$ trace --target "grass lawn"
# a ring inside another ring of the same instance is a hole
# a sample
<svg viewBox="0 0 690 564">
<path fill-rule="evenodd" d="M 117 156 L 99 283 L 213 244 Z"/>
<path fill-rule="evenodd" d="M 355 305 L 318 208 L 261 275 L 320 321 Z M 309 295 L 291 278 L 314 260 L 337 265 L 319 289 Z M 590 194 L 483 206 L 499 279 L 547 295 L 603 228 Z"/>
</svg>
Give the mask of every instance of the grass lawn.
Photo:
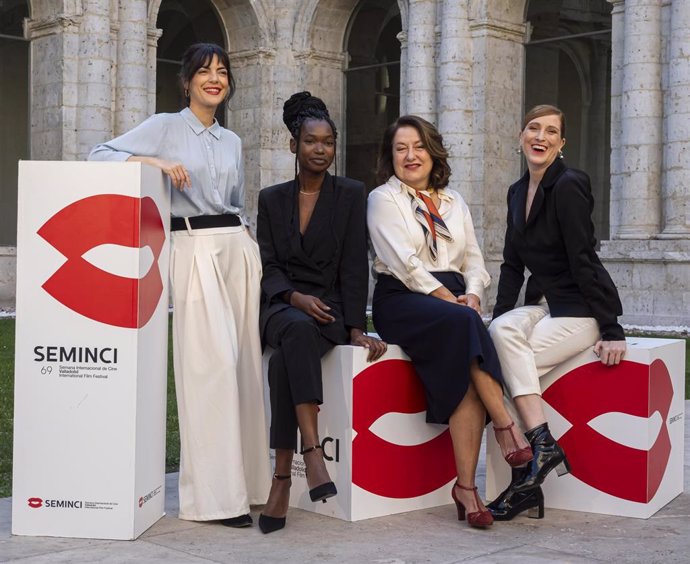
<svg viewBox="0 0 690 564">
<path fill-rule="evenodd" d="M 0 318 L 0 498 L 11 496 L 12 448 L 14 361 L 14 348 L 15 320 L 6 318 Z M 172 345 L 169 346 L 167 411 L 166 466 L 168 472 L 177 470 L 179 462 L 179 432 L 172 365 Z M 690 399 L 690 338 L 685 338 L 686 344 L 686 399 Z"/>
</svg>

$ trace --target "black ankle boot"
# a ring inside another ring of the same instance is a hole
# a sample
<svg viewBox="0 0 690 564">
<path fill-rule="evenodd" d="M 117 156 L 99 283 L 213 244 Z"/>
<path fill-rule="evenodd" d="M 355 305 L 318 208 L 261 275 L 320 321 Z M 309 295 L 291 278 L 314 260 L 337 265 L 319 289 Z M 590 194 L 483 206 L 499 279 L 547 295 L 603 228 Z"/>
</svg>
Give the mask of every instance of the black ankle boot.
<svg viewBox="0 0 690 564">
<path fill-rule="evenodd" d="M 524 477 L 527 472 L 527 467 L 512 468 L 512 477 L 511 482 L 505 490 L 498 495 L 496 499 L 486 505 L 496 521 L 508 521 L 524 511 L 528 511 L 528 517 L 541 519 L 544 515 L 544 499 L 542 491 L 540 487 L 524 492 L 516 492 L 513 488 L 514 484 L 519 483 Z"/>
<path fill-rule="evenodd" d="M 518 492 L 525 492 L 533 489 L 542 484 L 549 472 L 555 468 L 559 476 L 569 473 L 570 468 L 564 452 L 554 439 L 549 430 L 547 422 L 525 433 L 526 437 L 532 446 L 533 454 L 533 459 L 527 466 L 527 470 L 522 478 L 513 484 L 513 491 Z"/>
</svg>

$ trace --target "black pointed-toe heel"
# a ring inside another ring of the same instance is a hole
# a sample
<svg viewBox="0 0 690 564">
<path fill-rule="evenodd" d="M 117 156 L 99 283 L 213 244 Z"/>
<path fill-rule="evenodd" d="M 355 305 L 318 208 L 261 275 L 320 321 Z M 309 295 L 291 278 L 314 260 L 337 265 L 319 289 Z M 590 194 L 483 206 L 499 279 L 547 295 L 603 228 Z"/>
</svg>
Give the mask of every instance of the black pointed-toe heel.
<svg viewBox="0 0 690 564">
<path fill-rule="evenodd" d="M 313 488 L 309 492 L 310 498 L 312 502 L 316 502 L 321 501 L 325 503 L 327 499 L 336 495 L 337 495 L 337 489 L 335 485 L 332 481 L 328 481 Z M 322 450 L 322 445 L 315 445 L 304 449 L 303 449 L 300 454 L 304 455 L 317 450 Z"/>
<path fill-rule="evenodd" d="M 261 514 L 260 513 L 259 520 L 259 527 L 263 534 L 267 534 L 281 529 L 285 527 L 286 521 L 286 517 L 273 517 Z"/>
<path fill-rule="evenodd" d="M 284 528 L 286 523 L 286 517 L 276 517 L 265 515 L 262 512 L 259 516 L 258 525 L 263 534 L 267 534 Z M 274 474 L 273 478 L 277 480 L 284 480 L 291 479 L 291 475 L 282 475 Z"/>
<path fill-rule="evenodd" d="M 521 480 L 513 484 L 513 491 L 518 492 L 526 492 L 541 485 L 549 472 L 555 469 L 558 475 L 561 476 L 570 472 L 570 467 L 564 452 L 550 433 L 547 422 L 525 433 L 525 434 L 532 447 L 533 455 L 532 461 L 527 466 L 527 470 Z"/>
<path fill-rule="evenodd" d="M 236 517 L 223 519 L 219 521 L 222 525 L 234 528 L 242 528 L 251 526 L 254 523 L 250 514 L 244 514 Z"/>
</svg>

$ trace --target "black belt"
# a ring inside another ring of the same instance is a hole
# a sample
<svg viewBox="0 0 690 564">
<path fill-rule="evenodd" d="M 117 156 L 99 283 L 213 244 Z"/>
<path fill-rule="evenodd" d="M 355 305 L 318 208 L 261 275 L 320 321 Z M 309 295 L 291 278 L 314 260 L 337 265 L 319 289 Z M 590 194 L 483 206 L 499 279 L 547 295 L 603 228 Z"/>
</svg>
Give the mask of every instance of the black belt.
<svg viewBox="0 0 690 564">
<path fill-rule="evenodd" d="M 188 217 L 189 224 L 192 229 L 198 229 L 215 228 L 233 226 L 238 226 L 242 225 L 240 218 L 234 214 L 226 214 L 222 215 L 207 215 Z M 183 217 L 172 217 L 170 227 L 171 231 L 186 230 L 187 226 Z"/>
</svg>

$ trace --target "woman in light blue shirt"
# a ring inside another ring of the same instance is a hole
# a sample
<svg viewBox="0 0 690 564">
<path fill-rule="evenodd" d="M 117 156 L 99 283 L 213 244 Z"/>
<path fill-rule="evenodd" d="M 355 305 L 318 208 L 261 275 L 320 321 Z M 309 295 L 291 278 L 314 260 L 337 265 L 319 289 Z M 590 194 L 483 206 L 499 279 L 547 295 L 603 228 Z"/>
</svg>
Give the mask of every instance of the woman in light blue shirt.
<svg viewBox="0 0 690 564">
<path fill-rule="evenodd" d="M 183 56 L 180 80 L 188 107 L 176 114 L 155 114 L 134 129 L 117 138 L 94 147 L 88 160 L 117 161 L 139 161 L 161 169 L 169 178 L 174 188 L 171 192 L 171 287 L 174 307 L 173 326 L 174 366 L 181 441 L 179 492 L 179 518 L 198 521 L 218 520 L 224 525 L 239 527 L 251 525 L 250 504 L 264 504 L 268 496 L 271 475 L 264 410 L 258 315 L 259 311 L 261 268 L 258 249 L 240 217 L 244 209 L 244 187 L 241 142 L 236 134 L 220 126 L 214 117 L 217 108 L 225 103 L 235 91 L 227 53 L 215 44 L 195 44 Z"/>
</svg>

